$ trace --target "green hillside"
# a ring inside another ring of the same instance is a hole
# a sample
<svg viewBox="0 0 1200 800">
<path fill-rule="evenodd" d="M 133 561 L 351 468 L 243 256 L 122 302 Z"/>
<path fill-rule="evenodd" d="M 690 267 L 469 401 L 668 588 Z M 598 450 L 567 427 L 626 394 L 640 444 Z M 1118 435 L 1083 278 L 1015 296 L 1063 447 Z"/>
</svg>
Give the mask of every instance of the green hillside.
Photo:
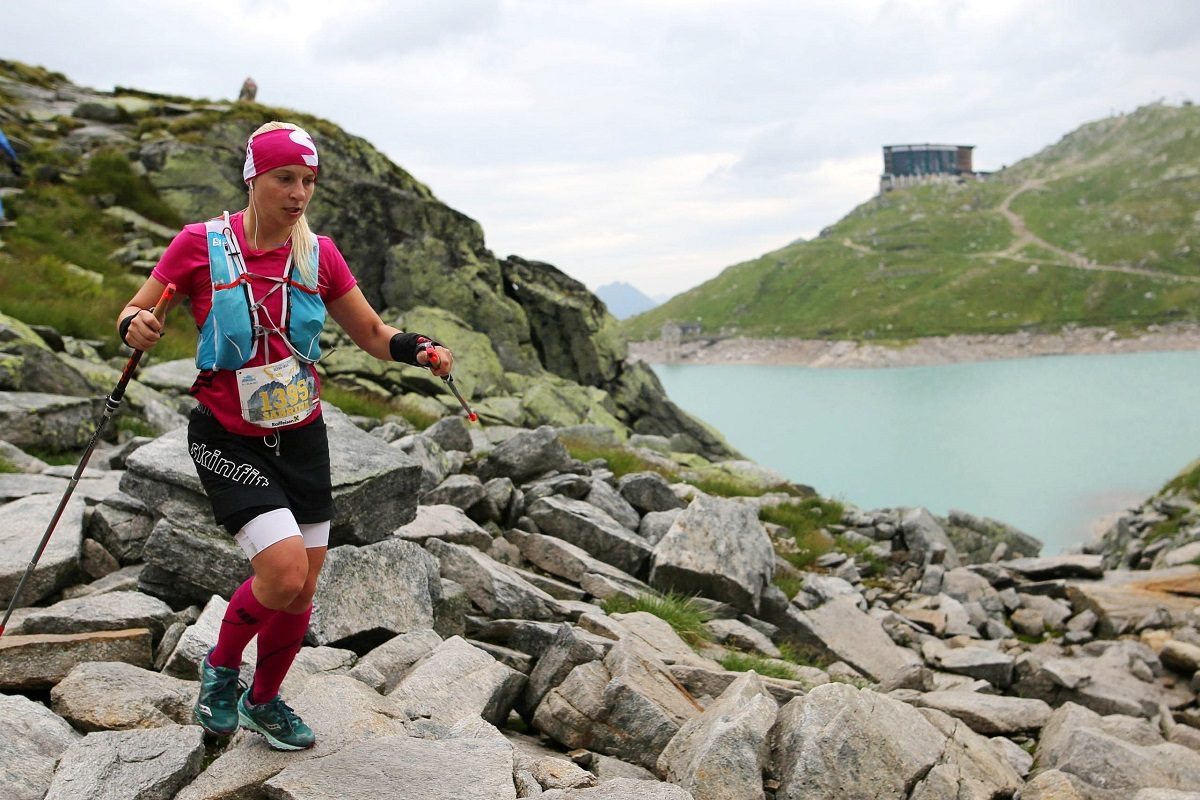
<svg viewBox="0 0 1200 800">
<path fill-rule="evenodd" d="M 1025 330 L 1056 330 L 1064 325 L 1106 325 L 1127 330 L 1200 316 L 1200 107 L 1156 104 L 1086 125 L 1036 155 L 986 179 L 895 190 L 864 203 L 812 241 L 797 243 L 726 269 L 719 276 L 622 325 L 630 339 L 654 339 L 667 321 L 701 323 L 704 334 L 803 338 L 898 339 L 958 333 L 998 333 Z"/>
</svg>

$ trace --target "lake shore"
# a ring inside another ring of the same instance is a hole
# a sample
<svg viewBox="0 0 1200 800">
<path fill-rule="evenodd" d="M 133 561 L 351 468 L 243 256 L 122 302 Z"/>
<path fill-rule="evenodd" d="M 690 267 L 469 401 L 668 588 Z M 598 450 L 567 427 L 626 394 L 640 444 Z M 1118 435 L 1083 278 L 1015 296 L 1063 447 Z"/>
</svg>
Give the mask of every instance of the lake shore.
<svg viewBox="0 0 1200 800">
<path fill-rule="evenodd" d="M 700 365 L 737 363 L 759 365 L 787 365 L 820 368 L 873 368 L 926 366 L 1058 355 L 1110 354 L 1158 351 L 1200 350 L 1200 325 L 1181 323 L 1154 327 L 1124 337 L 1109 328 L 1076 328 L 1052 334 L 1032 333 L 962 335 L 928 337 L 902 342 L 861 342 L 842 340 L 772 339 L 738 337 L 701 339 L 682 343 L 675 357 L 671 357 L 661 341 L 630 342 L 630 358 L 657 364 L 671 363 Z"/>
</svg>

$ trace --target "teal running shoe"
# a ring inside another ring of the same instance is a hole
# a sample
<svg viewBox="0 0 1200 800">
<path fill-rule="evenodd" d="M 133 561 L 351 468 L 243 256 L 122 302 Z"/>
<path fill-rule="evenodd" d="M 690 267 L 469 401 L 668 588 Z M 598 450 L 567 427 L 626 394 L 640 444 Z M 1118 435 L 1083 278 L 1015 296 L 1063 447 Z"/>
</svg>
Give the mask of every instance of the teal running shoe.
<svg viewBox="0 0 1200 800">
<path fill-rule="evenodd" d="M 247 689 L 242 695 L 237 708 L 239 720 L 242 727 L 261 734 L 273 749 L 291 751 L 311 748 L 315 742 L 315 734 L 287 704 L 277 695 L 271 700 L 263 704 L 255 705 L 250 702 L 251 689 Z"/>
<path fill-rule="evenodd" d="M 228 736 L 235 732 L 239 725 L 239 715 L 236 707 L 240 690 L 239 673 L 236 669 L 210 665 L 208 659 L 211 649 L 202 660 L 199 666 L 200 693 L 193 711 L 194 718 L 209 733 L 219 736 Z"/>
</svg>

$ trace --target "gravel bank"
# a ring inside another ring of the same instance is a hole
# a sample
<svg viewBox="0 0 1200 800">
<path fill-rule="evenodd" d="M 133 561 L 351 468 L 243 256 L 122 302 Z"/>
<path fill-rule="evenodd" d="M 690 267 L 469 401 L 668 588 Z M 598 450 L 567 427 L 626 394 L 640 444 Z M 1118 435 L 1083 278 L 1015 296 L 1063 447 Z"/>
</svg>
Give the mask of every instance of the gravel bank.
<svg viewBox="0 0 1200 800">
<path fill-rule="evenodd" d="M 843 368 L 911 367 L 1054 355 L 1106 354 L 1155 351 L 1200 350 L 1200 327 L 1191 323 L 1156 327 L 1128 336 L 1122 336 L 1107 328 L 1079 328 L 1052 334 L 956 335 L 945 337 L 930 337 L 899 343 L 873 343 L 838 340 L 760 339 L 737 337 L 699 340 L 682 344 L 677 358 L 670 359 L 660 341 L 635 342 L 630 344 L 630 357 L 652 363 L 709 364 L 727 363 L 772 364 Z"/>
</svg>

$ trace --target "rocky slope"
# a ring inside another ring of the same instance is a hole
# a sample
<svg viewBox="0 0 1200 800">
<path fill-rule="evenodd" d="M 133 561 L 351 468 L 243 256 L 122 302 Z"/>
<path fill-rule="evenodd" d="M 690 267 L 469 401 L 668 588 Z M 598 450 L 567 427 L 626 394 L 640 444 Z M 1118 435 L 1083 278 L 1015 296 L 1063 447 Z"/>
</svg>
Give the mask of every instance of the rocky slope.
<svg viewBox="0 0 1200 800">
<path fill-rule="evenodd" d="M 55 300 L 97 306 L 98 295 L 117 309 L 156 260 L 181 221 L 199 220 L 246 205 L 241 173 L 246 135 L 267 119 L 285 119 L 303 124 L 316 138 L 322 154 L 321 188 L 311 209 L 313 227 L 337 240 L 368 298 L 389 321 L 437 336 L 460 353 L 460 384 L 485 421 L 514 425 L 599 423 L 626 437 L 630 432 L 688 436 L 691 450 L 720 458 L 737 455 L 715 432 L 688 416 L 668 399 L 653 373 L 644 364 L 624 362 L 626 351 L 614 319 L 584 286 L 551 265 L 512 257 L 499 261 L 487 248 L 479 224 L 439 202 L 430 190 L 361 139 L 324 120 L 248 103 L 210 103 L 122 89 L 107 94 L 75 85 L 59 74 L 0 60 L 0 123 L 23 159 L 27 179 L 4 176 L 6 203 L 18 225 L 3 232 L 0 283 L 6 288 L 0 310 L 29 322 L 37 321 L 46 291 L 23 297 L 17 288 L 28 274 L 41 270 L 50 282 L 59 269 L 68 273 Z M 386 370 L 347 347 L 323 363 L 335 381 L 439 416 L 458 408 L 440 386 L 411 371 Z M 112 348 L 111 325 L 102 312 L 92 329 L 77 332 L 103 341 L 102 349 Z M 91 248 L 67 245 L 77 237 L 89 237 Z M 116 249 L 96 254 L 94 248 L 111 239 Z"/>
<path fill-rule="evenodd" d="M 278 754 L 251 733 L 210 740 L 190 720 L 197 662 L 213 643 L 228 593 L 248 574 L 245 559 L 230 538 L 212 524 L 181 428 L 189 376 L 186 362 L 147 368 L 128 396 L 132 416 L 157 437 L 120 435 L 94 456 L 0 643 L 0 796 L 8 798 L 291 798 L 670 800 L 800 798 L 1185 800 L 1200 783 L 1200 567 L 1185 561 L 1191 545 L 1172 537 L 1153 559 L 1094 554 L 1038 558 L 1039 542 L 999 523 L 958 512 L 939 520 L 922 509 L 841 510 L 815 533 L 835 546 L 817 559 L 805 558 L 797 531 L 760 519 L 790 508 L 800 516 L 835 507 L 763 470 L 676 452 L 666 437 L 636 436 L 622 444 L 606 426 L 471 426 L 451 416 L 418 433 L 400 419 L 351 418 L 327 404 L 338 514 L 307 640 L 283 694 L 319 733 L 312 751 Z M 73 470 L 29 455 L 89 435 L 95 400 L 40 392 L 0 391 L 0 514 L 0 602 L 7 602 Z M 81 342 L 0 325 L 2 346 L 39 354 L 26 374 L 114 378 Z"/>
</svg>

